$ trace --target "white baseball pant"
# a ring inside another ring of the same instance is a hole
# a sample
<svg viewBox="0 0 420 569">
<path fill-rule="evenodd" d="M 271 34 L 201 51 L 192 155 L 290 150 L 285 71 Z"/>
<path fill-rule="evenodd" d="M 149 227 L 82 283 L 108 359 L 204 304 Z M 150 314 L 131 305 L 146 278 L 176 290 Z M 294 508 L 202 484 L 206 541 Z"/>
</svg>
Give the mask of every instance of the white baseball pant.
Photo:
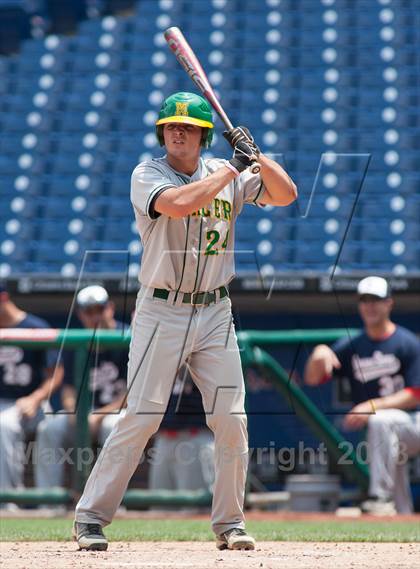
<svg viewBox="0 0 420 569">
<path fill-rule="evenodd" d="M 149 488 L 153 490 L 163 489 L 174 490 L 192 490 L 207 489 L 212 490 L 214 482 L 214 443 L 212 433 L 206 429 L 200 429 L 198 433 L 191 434 L 189 430 L 181 430 L 170 436 L 158 433 L 155 438 L 153 448 L 153 458 L 150 465 L 149 476 Z"/>
<path fill-rule="evenodd" d="M 420 412 L 410 414 L 404 411 L 396 409 L 378 410 L 374 415 L 369 417 L 367 435 L 369 454 L 369 462 L 370 476 L 369 495 L 388 500 L 394 500 L 397 513 L 410 513 L 414 510 L 410 489 L 407 459 L 420 453 Z"/>
<path fill-rule="evenodd" d="M 74 445 L 75 439 L 75 430 L 74 425 L 71 420 L 72 416 L 65 414 L 59 414 L 49 415 L 48 413 L 38 426 L 37 433 L 37 458 L 35 466 L 35 483 L 38 488 L 62 487 L 64 484 L 64 472 L 65 460 L 67 460 L 65 450 Z M 99 430 L 98 437 L 98 442 L 102 446 L 117 421 L 119 417 L 119 413 L 110 413 L 104 417 Z"/>
<path fill-rule="evenodd" d="M 40 408 L 34 418 L 28 419 L 23 418 L 16 405 L 14 400 L 0 399 L 0 489 L 22 488 L 24 484 L 25 449 L 25 436 L 30 433 L 34 432 L 38 423 L 42 420 L 44 413 L 42 408 Z"/>
</svg>

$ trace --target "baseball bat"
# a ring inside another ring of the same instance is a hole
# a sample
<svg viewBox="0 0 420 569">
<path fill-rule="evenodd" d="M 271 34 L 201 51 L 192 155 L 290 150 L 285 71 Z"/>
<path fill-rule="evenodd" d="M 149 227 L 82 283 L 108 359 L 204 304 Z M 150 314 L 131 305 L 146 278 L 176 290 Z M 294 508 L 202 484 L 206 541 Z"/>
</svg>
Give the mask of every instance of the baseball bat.
<svg viewBox="0 0 420 569">
<path fill-rule="evenodd" d="M 164 32 L 164 36 L 170 48 L 173 52 L 178 61 L 207 100 L 219 116 L 228 130 L 234 129 L 233 125 L 216 96 L 214 91 L 203 69 L 194 52 L 181 31 L 178 27 L 170 27 Z M 252 173 L 258 173 L 260 170 L 260 165 L 256 163 L 251 168 Z"/>
</svg>

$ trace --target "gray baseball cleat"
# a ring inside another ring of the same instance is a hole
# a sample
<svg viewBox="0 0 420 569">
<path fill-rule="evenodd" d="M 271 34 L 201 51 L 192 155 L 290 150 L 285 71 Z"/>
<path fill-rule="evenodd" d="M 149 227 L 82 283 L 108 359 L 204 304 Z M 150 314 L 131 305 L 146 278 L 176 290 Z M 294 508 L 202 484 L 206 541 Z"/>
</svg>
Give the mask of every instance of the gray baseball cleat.
<svg viewBox="0 0 420 569">
<path fill-rule="evenodd" d="M 231 550 L 255 550 L 255 539 L 247 534 L 245 530 L 238 528 L 233 528 L 221 534 L 216 537 L 216 547 L 220 550 L 230 549 Z"/>
<path fill-rule="evenodd" d="M 73 528 L 73 537 L 78 543 L 80 550 L 101 551 L 106 551 L 108 546 L 108 542 L 102 531 L 100 524 L 92 523 L 84 523 L 75 521 Z"/>
</svg>

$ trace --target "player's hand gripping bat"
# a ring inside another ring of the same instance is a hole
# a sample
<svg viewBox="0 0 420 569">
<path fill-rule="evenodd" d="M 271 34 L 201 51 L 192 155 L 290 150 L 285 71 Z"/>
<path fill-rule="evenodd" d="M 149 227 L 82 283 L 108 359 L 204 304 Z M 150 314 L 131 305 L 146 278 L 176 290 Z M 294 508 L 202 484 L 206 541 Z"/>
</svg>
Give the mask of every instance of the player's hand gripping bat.
<svg viewBox="0 0 420 569">
<path fill-rule="evenodd" d="M 178 61 L 207 100 L 219 116 L 228 130 L 232 130 L 234 128 L 216 96 L 212 87 L 209 82 L 205 73 L 195 54 L 182 33 L 178 27 L 170 27 L 164 32 L 164 36 L 170 48 L 174 53 Z M 260 166 L 256 161 L 251 167 L 251 172 L 255 174 L 260 171 Z"/>
</svg>

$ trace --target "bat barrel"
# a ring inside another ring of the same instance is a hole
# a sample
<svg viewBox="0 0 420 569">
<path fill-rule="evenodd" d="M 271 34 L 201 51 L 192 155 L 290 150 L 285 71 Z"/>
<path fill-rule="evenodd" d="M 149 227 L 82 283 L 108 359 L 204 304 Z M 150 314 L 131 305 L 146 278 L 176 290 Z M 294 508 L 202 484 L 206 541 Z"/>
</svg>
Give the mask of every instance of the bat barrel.
<svg viewBox="0 0 420 569">
<path fill-rule="evenodd" d="M 165 31 L 164 35 L 169 47 L 173 52 L 178 61 L 190 77 L 193 82 L 207 99 L 222 121 L 228 130 L 232 130 L 233 126 L 216 96 L 212 87 L 209 82 L 206 74 L 203 69 L 194 52 L 181 31 L 178 27 L 172 26 Z"/>
</svg>

